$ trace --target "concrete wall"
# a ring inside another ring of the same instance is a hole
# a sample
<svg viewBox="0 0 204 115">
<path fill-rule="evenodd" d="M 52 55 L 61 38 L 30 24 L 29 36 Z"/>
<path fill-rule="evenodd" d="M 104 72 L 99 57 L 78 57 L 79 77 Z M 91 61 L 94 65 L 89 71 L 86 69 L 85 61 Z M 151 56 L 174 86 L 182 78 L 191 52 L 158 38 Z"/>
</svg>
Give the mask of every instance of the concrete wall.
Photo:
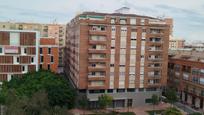
<svg viewBox="0 0 204 115">
<path fill-rule="evenodd" d="M 152 97 L 153 93 L 154 94 L 160 95 L 162 93 L 159 91 L 146 91 L 142 92 L 131 92 L 115 93 L 117 92 L 109 93 L 105 93 L 113 97 L 114 100 L 125 99 L 125 104 L 126 102 L 125 106 L 127 106 L 127 99 L 133 99 L 133 105 L 131 106 L 135 107 L 139 106 L 148 105 L 148 103 L 145 103 L 145 100 Z M 93 94 L 87 93 L 87 98 L 91 101 L 97 101 L 99 96 L 103 94 L 102 93 L 100 94 Z"/>
</svg>

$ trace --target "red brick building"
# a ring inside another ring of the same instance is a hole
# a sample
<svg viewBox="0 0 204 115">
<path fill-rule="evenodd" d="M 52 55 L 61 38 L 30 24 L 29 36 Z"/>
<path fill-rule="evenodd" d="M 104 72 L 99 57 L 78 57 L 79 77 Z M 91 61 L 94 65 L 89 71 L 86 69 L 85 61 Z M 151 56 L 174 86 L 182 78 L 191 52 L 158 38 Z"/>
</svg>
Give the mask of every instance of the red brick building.
<svg viewBox="0 0 204 115">
<path fill-rule="evenodd" d="M 59 52 L 58 54 L 59 50 L 59 47 L 54 38 L 41 38 L 40 41 L 39 56 L 39 69 L 51 70 L 53 72 L 57 73 L 58 68 Z"/>
<path fill-rule="evenodd" d="M 168 52 L 170 25 L 164 20 L 151 17 L 132 14 L 128 14 L 114 13 L 110 14 L 106 13 L 85 12 L 75 17 L 67 26 L 66 33 L 65 64 L 65 72 L 79 92 L 85 93 L 90 101 L 90 107 L 96 107 L 98 96 L 104 93 L 114 96 L 114 107 L 125 107 L 129 102 L 130 106 L 139 106 L 145 103 L 147 99 L 151 98 L 152 94 L 155 93 L 160 94 L 160 89 L 166 86 L 167 80 L 167 72 Z"/>
<path fill-rule="evenodd" d="M 180 96 L 180 100 L 186 103 L 191 106 L 193 106 L 197 108 L 203 109 L 204 93 L 204 56 L 203 54 L 204 52 L 194 51 L 171 51 L 169 56 L 168 73 L 168 82 L 169 86 L 174 87 L 177 89 L 178 93 Z"/>
</svg>

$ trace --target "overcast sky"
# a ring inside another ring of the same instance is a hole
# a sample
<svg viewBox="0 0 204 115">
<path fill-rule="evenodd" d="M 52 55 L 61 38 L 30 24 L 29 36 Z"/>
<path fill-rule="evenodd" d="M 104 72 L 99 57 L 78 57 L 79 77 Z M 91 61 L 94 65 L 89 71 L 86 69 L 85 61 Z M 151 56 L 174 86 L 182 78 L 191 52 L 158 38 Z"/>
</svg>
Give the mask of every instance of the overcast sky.
<svg viewBox="0 0 204 115">
<path fill-rule="evenodd" d="M 109 12 L 113 12 L 117 9 L 123 6 L 127 6 L 127 7 L 131 8 L 131 13 L 154 16 L 154 17 L 161 16 L 171 17 L 174 18 L 174 36 L 180 37 L 186 40 L 204 40 L 204 0 L 0 0 L 0 21 L 6 21 L 13 20 L 19 22 L 35 22 L 50 23 L 56 19 L 58 23 L 67 23 L 71 19 L 78 13 L 85 11 Z"/>
</svg>

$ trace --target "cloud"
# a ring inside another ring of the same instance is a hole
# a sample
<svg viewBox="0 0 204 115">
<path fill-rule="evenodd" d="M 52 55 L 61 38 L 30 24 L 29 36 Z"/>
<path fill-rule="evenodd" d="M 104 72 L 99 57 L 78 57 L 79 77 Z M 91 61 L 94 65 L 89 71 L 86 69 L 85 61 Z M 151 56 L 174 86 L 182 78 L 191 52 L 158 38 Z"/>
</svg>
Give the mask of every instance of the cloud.
<svg viewBox="0 0 204 115">
<path fill-rule="evenodd" d="M 184 38 L 188 40 L 193 39 L 202 39 L 201 36 L 204 36 L 204 1 L 202 0 L 191 1 L 181 0 L 31 0 L 0 0 L 1 3 L 0 8 L 0 20 L 7 21 L 11 19 L 15 19 L 17 21 L 23 21 L 27 22 L 32 21 L 36 22 L 49 23 L 55 19 L 59 22 L 68 23 L 77 13 L 85 11 L 108 12 L 113 12 L 117 9 L 123 6 L 131 7 L 131 13 L 135 13 L 141 15 L 145 15 L 157 17 L 158 16 L 165 15 L 174 18 L 174 32 L 176 36 Z"/>
</svg>

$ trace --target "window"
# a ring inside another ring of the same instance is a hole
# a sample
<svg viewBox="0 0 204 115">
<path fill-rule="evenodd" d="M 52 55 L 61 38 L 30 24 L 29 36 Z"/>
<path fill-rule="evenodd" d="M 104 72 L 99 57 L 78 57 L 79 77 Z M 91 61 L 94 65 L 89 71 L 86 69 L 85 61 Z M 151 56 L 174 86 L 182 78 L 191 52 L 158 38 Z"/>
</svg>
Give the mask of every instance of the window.
<svg viewBox="0 0 204 115">
<path fill-rule="evenodd" d="M 108 89 L 107 92 L 109 93 L 113 93 L 113 89 Z"/>
<path fill-rule="evenodd" d="M 15 64 L 19 64 L 19 60 L 20 60 L 18 56 L 13 56 L 13 63 Z"/>
<path fill-rule="evenodd" d="M 115 24 L 115 19 L 111 19 L 111 24 Z"/>
<path fill-rule="evenodd" d="M 20 34 L 19 33 L 15 33 L 11 32 L 10 35 L 10 45 L 20 45 Z"/>
<path fill-rule="evenodd" d="M 34 57 L 31 57 L 31 63 L 34 63 L 35 62 Z"/>
<path fill-rule="evenodd" d="M 22 73 L 27 73 L 28 69 L 28 66 L 24 65 L 22 67 Z"/>
<path fill-rule="evenodd" d="M 48 54 L 51 54 L 51 48 L 48 48 Z"/>
<path fill-rule="evenodd" d="M 41 63 L 40 65 L 40 69 L 44 68 L 43 67 Z"/>
<path fill-rule="evenodd" d="M 16 59 L 17 64 L 18 63 L 21 61 L 18 60 L 20 60 L 18 56 Z"/>
<path fill-rule="evenodd" d="M 133 88 L 129 88 L 128 87 L 127 92 L 135 92 L 135 89 Z"/>
<path fill-rule="evenodd" d="M 24 48 L 24 54 L 28 53 L 27 52 L 27 48 Z"/>
<path fill-rule="evenodd" d="M 28 50 L 24 47 L 21 47 L 21 53 L 22 55 L 26 55 L 27 51 Z"/>
<path fill-rule="evenodd" d="M 43 56 L 40 56 L 40 62 L 43 63 L 44 59 L 43 60 Z"/>
<path fill-rule="evenodd" d="M 40 54 L 44 53 L 43 52 L 43 49 L 41 47 L 40 49 Z"/>
<path fill-rule="evenodd" d="M 128 107 L 132 107 L 133 101 L 132 99 L 128 99 L 127 105 Z"/>
<path fill-rule="evenodd" d="M 120 19 L 120 24 L 126 24 L 126 19 Z"/>
<path fill-rule="evenodd" d="M 125 92 L 125 89 L 117 89 L 117 91 L 118 93 Z"/>
<path fill-rule="evenodd" d="M 22 66 L 22 71 L 25 71 L 25 66 Z"/>
<path fill-rule="evenodd" d="M 54 57 L 52 55 L 51 57 L 51 63 L 55 62 L 54 61 Z"/>
<path fill-rule="evenodd" d="M 50 70 L 50 64 L 47 64 L 47 70 Z"/>
<path fill-rule="evenodd" d="M 131 41 L 133 39 L 134 41 L 137 37 L 137 32 L 131 32 Z"/>
<path fill-rule="evenodd" d="M 0 54 L 4 54 L 3 49 L 4 48 L 0 47 Z"/>
<path fill-rule="evenodd" d="M 145 23 L 145 19 L 141 19 L 141 25 L 144 25 Z"/>
<path fill-rule="evenodd" d="M 131 40 L 131 44 L 130 44 L 132 49 L 133 47 L 135 49 L 137 45 L 137 41 L 135 40 Z"/>
<path fill-rule="evenodd" d="M 50 70 L 50 64 L 48 64 L 47 67 L 48 70 Z"/>
<path fill-rule="evenodd" d="M 130 24 L 136 25 L 136 18 L 131 18 L 130 20 Z"/>
</svg>

